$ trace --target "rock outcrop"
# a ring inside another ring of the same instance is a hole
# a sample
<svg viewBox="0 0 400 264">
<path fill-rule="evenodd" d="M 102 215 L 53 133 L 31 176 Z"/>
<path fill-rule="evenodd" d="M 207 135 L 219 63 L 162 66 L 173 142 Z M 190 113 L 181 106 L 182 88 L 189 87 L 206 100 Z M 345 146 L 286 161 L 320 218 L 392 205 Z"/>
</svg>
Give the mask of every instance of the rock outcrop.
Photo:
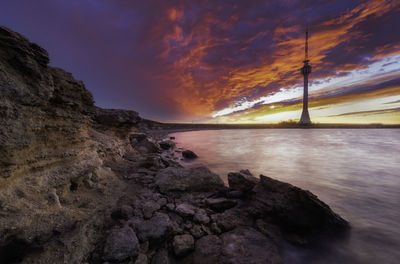
<svg viewBox="0 0 400 264">
<path fill-rule="evenodd" d="M 92 95 L 81 81 L 75 80 L 71 74 L 48 65 L 49 57 L 46 51 L 22 36 L 4 27 L 0 27 L 0 240 L 0 263 L 155 263 L 283 263 L 278 249 L 283 241 L 305 245 L 327 232 L 347 229 L 349 224 L 311 193 L 264 176 L 253 177 L 249 171 L 228 174 L 229 187 L 225 186 L 221 178 L 205 167 L 183 168 L 177 161 L 176 148 L 172 138 L 160 142 L 163 124 L 142 119 L 135 111 L 96 108 Z M 195 155 L 187 152 L 183 156 L 190 159 Z"/>
</svg>

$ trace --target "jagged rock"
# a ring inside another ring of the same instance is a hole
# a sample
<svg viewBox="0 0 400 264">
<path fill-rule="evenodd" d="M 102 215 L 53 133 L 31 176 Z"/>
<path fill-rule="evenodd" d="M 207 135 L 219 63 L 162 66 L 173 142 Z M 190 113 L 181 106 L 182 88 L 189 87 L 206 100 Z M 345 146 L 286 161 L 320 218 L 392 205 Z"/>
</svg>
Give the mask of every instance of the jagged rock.
<svg viewBox="0 0 400 264">
<path fill-rule="evenodd" d="M 143 214 L 145 218 L 151 218 L 154 212 L 160 209 L 160 205 L 157 203 L 152 201 L 148 201 L 144 203 L 142 208 Z"/>
<path fill-rule="evenodd" d="M 180 257 L 185 255 L 194 249 L 194 240 L 192 236 L 187 234 L 183 234 L 185 235 L 179 235 L 174 237 L 172 244 L 175 255 L 176 255 Z"/>
<path fill-rule="evenodd" d="M 228 173 L 228 179 L 229 187 L 232 189 L 240 191 L 245 193 L 246 192 L 250 191 L 259 181 L 260 180 L 256 178 L 247 170 L 242 170 L 239 172 L 234 172 Z"/>
<path fill-rule="evenodd" d="M 160 156 L 154 155 L 149 155 L 151 156 L 147 156 L 144 160 L 141 161 L 139 165 L 140 167 L 149 168 L 153 168 L 158 169 L 165 168 L 164 162 L 162 160 Z"/>
<path fill-rule="evenodd" d="M 204 224 L 208 224 L 210 221 L 210 219 L 207 214 L 205 210 L 204 209 L 201 209 L 197 210 L 197 211 L 194 216 L 194 220 L 199 223 Z"/>
<path fill-rule="evenodd" d="M 108 126 L 113 126 L 115 127 L 127 125 L 125 126 L 131 126 L 137 124 L 140 120 L 140 118 L 137 112 L 128 110 L 112 109 L 108 109 L 96 108 L 93 115 L 93 118 L 97 123 Z"/>
<path fill-rule="evenodd" d="M 214 191 L 223 190 L 225 187 L 223 182 L 219 176 L 211 172 L 208 168 L 204 167 L 190 168 L 172 168 L 170 167 L 160 171 L 156 176 L 156 184 L 160 189 L 160 191 L 164 193 L 174 191 L 186 191 L 190 192 L 195 191 Z"/>
<path fill-rule="evenodd" d="M 167 214 L 161 213 L 156 213 L 151 219 L 135 224 L 135 227 L 137 231 L 137 235 L 140 241 L 148 241 L 152 242 L 157 243 L 161 242 L 166 236 L 170 235 L 173 229 L 173 225 L 170 219 Z"/>
<path fill-rule="evenodd" d="M 209 198 L 205 200 L 206 206 L 207 206 L 213 210 L 216 211 L 223 211 L 231 208 L 235 206 L 236 206 L 237 202 L 234 200 L 223 198 Z"/>
<path fill-rule="evenodd" d="M 182 151 L 182 156 L 187 159 L 194 159 L 198 157 L 193 151 L 189 150 L 186 150 Z"/>
<path fill-rule="evenodd" d="M 122 227 L 124 228 L 116 229 L 112 230 L 107 239 L 104 249 L 104 260 L 111 261 L 121 261 L 126 259 L 129 257 L 136 257 L 139 252 L 139 243 L 135 233 L 130 227 Z"/>
<path fill-rule="evenodd" d="M 220 238 L 218 236 L 214 235 L 206 235 L 208 236 L 203 236 L 203 237 L 196 241 L 195 248 L 195 250 L 193 254 L 193 264 L 216 263 L 221 263 L 220 260 L 221 251 L 222 247 L 222 242 Z"/>
<path fill-rule="evenodd" d="M 194 215 L 195 213 L 195 207 L 189 204 L 184 204 L 186 203 L 177 205 L 175 211 L 180 215 L 184 217 L 190 217 Z"/>
<path fill-rule="evenodd" d="M 274 264 L 283 263 L 283 262 L 275 245 L 272 241 L 257 231 L 250 227 L 240 227 L 221 235 L 222 243 L 222 256 L 221 263 L 243 264 L 251 262 L 253 263 Z"/>
<path fill-rule="evenodd" d="M 162 149 L 167 150 L 173 148 L 175 146 L 175 142 L 174 142 L 171 140 L 167 140 L 159 142 L 159 144 Z"/>
<path fill-rule="evenodd" d="M 319 234 L 325 231 L 336 231 L 348 229 L 348 222 L 332 211 L 329 206 L 322 202 L 314 195 L 310 192 L 291 185 L 287 183 L 281 182 L 265 176 L 260 175 L 260 181 L 253 189 L 254 193 L 252 196 L 252 200 L 247 210 L 252 214 L 271 221 L 277 225 L 287 234 L 298 236 L 305 241 L 312 238 L 313 234 Z"/>
</svg>

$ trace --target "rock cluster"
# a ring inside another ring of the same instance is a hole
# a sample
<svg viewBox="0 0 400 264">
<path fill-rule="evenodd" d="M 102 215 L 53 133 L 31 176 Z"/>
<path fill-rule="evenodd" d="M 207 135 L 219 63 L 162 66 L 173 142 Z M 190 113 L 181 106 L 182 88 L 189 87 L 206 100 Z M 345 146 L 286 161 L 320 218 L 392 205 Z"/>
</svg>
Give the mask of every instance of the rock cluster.
<svg viewBox="0 0 400 264">
<path fill-rule="evenodd" d="M 182 157 L 189 159 L 198 156 L 189 151 L 178 152 L 172 137 L 165 141 L 153 136 L 152 129 L 162 129 L 162 124 L 141 119 L 135 111 L 95 108 L 92 96 L 81 83 L 62 70 L 48 66 L 49 59 L 46 51 L 22 36 L 4 27 L 0 27 L 0 258 L 3 263 L 93 263 L 157 264 L 162 263 L 283 263 L 279 251 L 282 241 L 303 245 L 311 242 L 326 232 L 346 229 L 349 224 L 315 196 L 309 192 L 264 176 L 255 177 L 247 170 L 228 174 L 229 187 L 225 186 L 221 178 L 205 167 L 183 168 L 177 161 Z"/>
</svg>

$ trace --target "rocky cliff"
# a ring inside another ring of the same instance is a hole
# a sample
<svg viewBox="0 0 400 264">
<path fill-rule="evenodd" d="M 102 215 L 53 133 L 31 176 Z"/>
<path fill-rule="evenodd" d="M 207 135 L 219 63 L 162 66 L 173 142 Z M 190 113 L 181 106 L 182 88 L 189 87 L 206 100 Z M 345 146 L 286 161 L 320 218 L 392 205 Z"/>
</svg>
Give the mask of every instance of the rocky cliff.
<svg viewBox="0 0 400 264">
<path fill-rule="evenodd" d="M 283 263 L 279 249 L 284 240 L 296 244 L 307 245 L 326 232 L 346 229 L 349 224 L 309 192 L 264 176 L 255 179 L 248 170 L 229 174 L 229 187 L 225 186 L 219 177 L 206 168 L 183 168 L 177 161 L 181 156 L 171 140 L 158 142 L 149 132 L 155 126 L 162 129 L 163 125 L 142 119 L 133 111 L 95 108 L 92 96 L 81 81 L 76 81 L 70 73 L 49 66 L 49 56 L 45 50 L 9 29 L 0 26 L 0 257 L 1 263 L 101 263 L 105 262 L 136 263 Z"/>
</svg>

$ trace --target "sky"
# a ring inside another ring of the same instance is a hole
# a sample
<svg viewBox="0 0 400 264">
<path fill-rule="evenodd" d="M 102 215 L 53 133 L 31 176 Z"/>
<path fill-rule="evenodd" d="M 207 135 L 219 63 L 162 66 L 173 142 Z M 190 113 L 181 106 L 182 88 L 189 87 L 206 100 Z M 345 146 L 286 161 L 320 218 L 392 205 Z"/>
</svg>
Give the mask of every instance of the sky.
<svg viewBox="0 0 400 264">
<path fill-rule="evenodd" d="M 303 78 L 300 72 L 304 58 L 305 29 L 309 28 L 309 56 L 312 72 L 309 77 L 310 82 L 309 109 L 311 120 L 316 123 L 400 123 L 400 0 L 378 0 L 363 1 L 353 0 L 282 0 L 278 1 L 188 0 L 34 0 L 2 0 L 0 4 L 0 24 L 20 33 L 49 51 L 52 66 L 63 68 L 85 83 L 86 88 L 93 93 L 97 106 L 108 108 L 120 108 L 138 111 L 142 117 L 163 122 L 248 123 L 278 123 L 284 121 L 299 121 L 302 107 Z"/>
</svg>

